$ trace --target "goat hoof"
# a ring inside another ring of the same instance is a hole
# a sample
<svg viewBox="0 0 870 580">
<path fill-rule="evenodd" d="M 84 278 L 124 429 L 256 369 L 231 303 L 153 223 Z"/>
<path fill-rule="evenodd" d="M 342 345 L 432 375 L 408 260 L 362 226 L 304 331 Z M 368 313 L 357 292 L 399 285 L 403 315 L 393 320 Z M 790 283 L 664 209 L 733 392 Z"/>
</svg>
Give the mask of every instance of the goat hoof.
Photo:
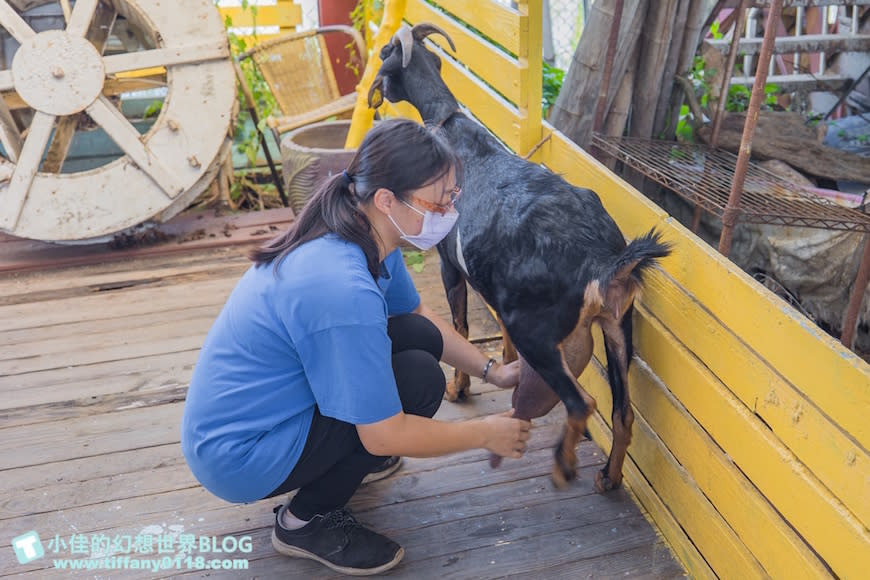
<svg viewBox="0 0 870 580">
<path fill-rule="evenodd" d="M 468 399 L 470 396 L 470 383 L 465 385 L 459 384 L 454 380 L 449 382 L 446 387 L 444 395 L 444 399 L 450 402 L 459 402 Z"/>
<path fill-rule="evenodd" d="M 603 494 L 616 489 L 620 487 L 621 483 L 621 479 L 616 481 L 612 480 L 604 471 L 600 471 L 596 474 L 594 486 L 597 492 Z"/>
<path fill-rule="evenodd" d="M 552 474 L 552 478 L 554 485 L 558 488 L 564 488 L 578 476 L 576 470 L 573 466 L 563 465 L 557 462 L 554 466 Z"/>
</svg>

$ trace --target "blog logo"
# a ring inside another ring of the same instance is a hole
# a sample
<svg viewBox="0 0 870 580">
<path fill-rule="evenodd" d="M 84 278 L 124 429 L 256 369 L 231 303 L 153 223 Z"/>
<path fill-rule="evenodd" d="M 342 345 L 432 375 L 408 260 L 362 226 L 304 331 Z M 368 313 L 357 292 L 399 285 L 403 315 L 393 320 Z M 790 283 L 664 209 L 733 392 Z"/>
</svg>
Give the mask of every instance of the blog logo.
<svg viewBox="0 0 870 580">
<path fill-rule="evenodd" d="M 30 531 L 12 539 L 12 545 L 18 560 L 21 564 L 26 564 L 32 561 L 44 557 L 44 549 L 42 544 L 36 531 Z"/>
</svg>

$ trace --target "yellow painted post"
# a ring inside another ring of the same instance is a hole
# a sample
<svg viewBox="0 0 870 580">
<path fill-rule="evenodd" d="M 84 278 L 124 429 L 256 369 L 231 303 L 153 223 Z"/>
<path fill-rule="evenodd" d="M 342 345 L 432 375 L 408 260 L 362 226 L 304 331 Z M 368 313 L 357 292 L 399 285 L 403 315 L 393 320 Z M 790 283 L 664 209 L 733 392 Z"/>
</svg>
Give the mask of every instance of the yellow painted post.
<svg viewBox="0 0 870 580">
<path fill-rule="evenodd" d="M 374 110 L 370 109 L 367 101 L 368 91 L 382 63 L 378 49 L 390 40 L 401 24 L 406 5 L 406 0 L 386 0 L 384 6 L 384 16 L 373 43 L 375 49 L 368 61 L 362 78 L 357 86 L 357 99 L 352 118 L 351 124 L 344 147 L 353 149 L 358 147 L 367 131 L 372 127 L 374 116 Z"/>
<path fill-rule="evenodd" d="M 521 117 L 520 140 L 518 154 L 525 155 L 539 142 L 542 135 L 542 0 L 520 0 L 517 7 L 520 17 L 520 48 L 518 56 L 521 72 L 521 81 L 520 100 L 517 104 Z"/>
</svg>

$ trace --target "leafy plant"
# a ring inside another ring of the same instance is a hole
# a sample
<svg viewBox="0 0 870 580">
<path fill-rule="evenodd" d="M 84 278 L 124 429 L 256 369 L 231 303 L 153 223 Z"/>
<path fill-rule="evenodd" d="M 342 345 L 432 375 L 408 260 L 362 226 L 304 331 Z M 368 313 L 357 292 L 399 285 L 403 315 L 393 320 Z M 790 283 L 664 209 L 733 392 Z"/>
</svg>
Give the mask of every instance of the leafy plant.
<svg viewBox="0 0 870 580">
<path fill-rule="evenodd" d="M 565 71 L 559 68 L 550 65 L 544 60 L 542 67 L 542 82 L 543 86 L 542 99 L 542 113 L 545 119 L 548 115 L 549 111 L 555 102 L 561 89 L 564 79 Z"/>
<path fill-rule="evenodd" d="M 693 66 L 687 77 L 694 90 L 694 97 L 701 109 L 705 117 L 710 118 L 714 114 L 709 110 L 710 106 L 709 100 L 712 93 L 712 82 L 716 74 L 716 69 L 707 67 L 706 62 L 702 56 L 696 56 L 693 61 Z M 751 91 L 748 87 L 741 85 L 730 85 L 726 97 L 725 110 L 729 112 L 742 112 L 747 110 L 751 96 Z M 693 125 L 704 121 L 695 118 L 690 106 L 683 105 L 680 110 L 676 131 L 678 139 L 689 141 L 693 141 Z M 772 108 L 777 105 L 777 96 L 779 89 L 776 84 L 768 83 L 764 87 L 765 98 L 761 108 Z M 718 32 L 718 28 L 714 22 L 713 32 L 715 37 Z"/>
<path fill-rule="evenodd" d="M 256 166 L 260 147 L 259 132 L 265 130 L 266 119 L 278 108 L 276 100 L 264 78 L 252 59 L 248 58 L 239 63 L 246 82 L 251 91 L 260 118 L 257 127 L 249 126 L 252 119 L 250 113 L 244 105 L 246 101 L 239 85 L 237 99 L 243 104 L 237 117 L 235 129 L 237 151 L 244 154 L 250 166 Z M 228 36 L 231 54 L 235 58 L 248 50 L 247 41 L 230 30 L 232 26 L 232 18 L 227 14 L 224 24 L 228 31 Z M 242 0 L 241 5 L 242 10 L 251 11 L 253 24 L 252 37 L 257 38 L 257 19 L 258 7 L 247 0 Z"/>
<path fill-rule="evenodd" d="M 158 116 L 162 109 L 164 101 L 158 99 L 153 101 L 147 106 L 142 115 L 143 119 L 147 119 Z"/>
<path fill-rule="evenodd" d="M 423 271 L 425 264 L 425 255 L 422 251 L 403 248 L 402 253 L 407 267 L 412 268 L 416 273 L 420 273 Z"/>
</svg>

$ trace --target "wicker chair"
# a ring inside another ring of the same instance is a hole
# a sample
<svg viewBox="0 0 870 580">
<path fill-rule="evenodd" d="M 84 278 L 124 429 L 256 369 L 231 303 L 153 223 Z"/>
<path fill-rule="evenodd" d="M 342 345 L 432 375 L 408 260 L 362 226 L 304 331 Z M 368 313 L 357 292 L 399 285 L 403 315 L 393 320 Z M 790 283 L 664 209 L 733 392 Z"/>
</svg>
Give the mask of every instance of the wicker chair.
<svg viewBox="0 0 870 580">
<path fill-rule="evenodd" d="M 357 30 L 349 26 L 333 25 L 305 31 L 288 34 L 263 42 L 237 57 L 237 65 L 250 58 L 260 72 L 276 99 L 281 115 L 267 118 L 266 123 L 279 143 L 281 134 L 298 127 L 351 112 L 356 102 L 356 92 L 341 96 L 337 84 L 325 38 L 327 34 L 340 35 L 355 44 L 357 55 L 361 62 L 359 70 L 364 70 L 367 55 L 363 38 Z M 256 104 L 238 65 L 237 72 L 249 109 L 256 110 Z"/>
</svg>

